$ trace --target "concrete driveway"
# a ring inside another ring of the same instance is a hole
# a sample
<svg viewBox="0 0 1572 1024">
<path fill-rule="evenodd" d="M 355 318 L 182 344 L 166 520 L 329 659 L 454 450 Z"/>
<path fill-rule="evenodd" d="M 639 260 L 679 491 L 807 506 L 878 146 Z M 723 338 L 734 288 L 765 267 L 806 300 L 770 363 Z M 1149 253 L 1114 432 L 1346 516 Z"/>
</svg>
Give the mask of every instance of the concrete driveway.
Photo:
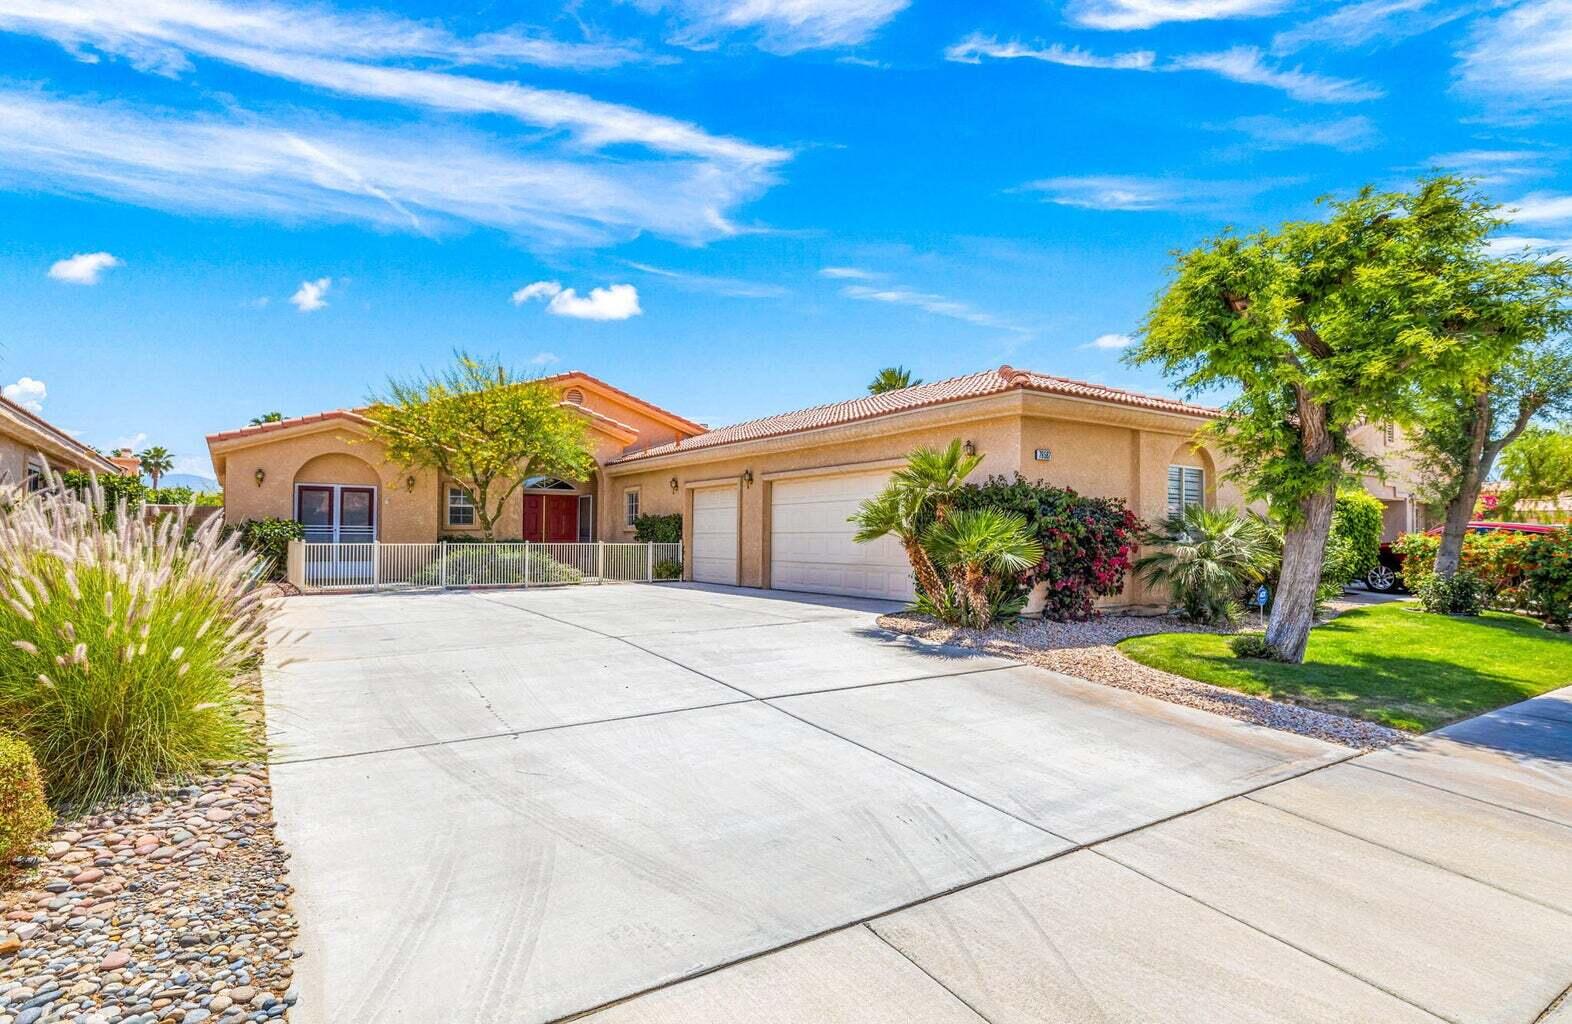
<svg viewBox="0 0 1572 1024">
<path fill-rule="evenodd" d="M 871 1022 L 1533 1020 L 1572 978 L 1572 747 L 1542 760 L 1478 753 L 1477 737 L 1348 761 L 1353 752 L 1003 661 L 878 632 L 879 603 L 695 586 L 620 586 L 525 591 L 291 598 L 281 625 L 308 635 L 272 646 L 265 676 L 279 829 L 290 846 L 305 947 L 296 1022 L 541 1022 L 591 1012 L 595 1022 Z M 1523 716 L 1535 736 L 1572 734 L 1572 716 Z"/>
</svg>

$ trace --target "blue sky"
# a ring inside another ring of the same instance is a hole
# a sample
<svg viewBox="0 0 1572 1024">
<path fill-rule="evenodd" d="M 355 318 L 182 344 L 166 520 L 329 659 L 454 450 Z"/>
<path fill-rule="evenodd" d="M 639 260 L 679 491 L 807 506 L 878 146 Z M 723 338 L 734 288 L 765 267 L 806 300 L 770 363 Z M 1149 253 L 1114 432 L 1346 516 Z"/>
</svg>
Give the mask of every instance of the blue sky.
<svg viewBox="0 0 1572 1024">
<path fill-rule="evenodd" d="M 1003 363 L 1160 392 L 1162 380 L 1119 363 L 1120 349 L 1162 285 L 1169 252 L 1221 230 L 1314 215 L 1317 194 L 1401 183 L 1436 165 L 1475 175 L 1518 211 L 1502 245 L 1572 251 L 1572 4 L 1565 0 L 1447 3 L 1436 0 L 1094 0 L 946 3 L 935 0 L 608 0 L 447 8 L 224 0 L 0 0 L 0 372 L 8 394 L 97 446 L 164 444 L 179 455 L 178 470 L 210 474 L 202 437 L 273 408 L 292 415 L 357 403 L 388 376 L 442 363 L 457 346 L 547 372 L 577 367 L 711 425 L 856 395 L 879 367 L 900 362 L 930 380 Z"/>
</svg>

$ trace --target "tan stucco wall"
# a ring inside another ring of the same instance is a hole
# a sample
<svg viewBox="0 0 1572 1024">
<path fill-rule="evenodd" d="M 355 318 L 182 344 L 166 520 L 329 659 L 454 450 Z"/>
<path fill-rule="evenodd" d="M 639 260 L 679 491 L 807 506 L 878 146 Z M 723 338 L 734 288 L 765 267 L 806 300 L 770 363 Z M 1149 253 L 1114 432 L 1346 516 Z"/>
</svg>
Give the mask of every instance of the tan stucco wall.
<svg viewBox="0 0 1572 1024">
<path fill-rule="evenodd" d="M 107 466 L 97 465 L 63 445 L 52 441 L 8 409 L 0 406 L 0 480 L 11 485 L 22 485 L 26 479 L 26 469 L 29 461 L 43 461 L 55 472 L 74 470 L 90 470 L 101 473 L 110 471 Z"/>
</svg>

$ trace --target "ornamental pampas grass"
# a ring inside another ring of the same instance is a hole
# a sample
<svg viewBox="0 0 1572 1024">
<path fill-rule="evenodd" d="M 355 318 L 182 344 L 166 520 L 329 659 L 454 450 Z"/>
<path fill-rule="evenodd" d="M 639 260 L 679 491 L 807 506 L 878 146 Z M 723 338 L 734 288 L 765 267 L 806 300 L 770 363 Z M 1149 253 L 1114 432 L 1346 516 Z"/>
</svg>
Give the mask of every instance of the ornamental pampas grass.
<svg viewBox="0 0 1572 1024">
<path fill-rule="evenodd" d="M 45 489 L 34 493 L 0 486 L 0 731 L 16 732 L 28 741 L 48 782 L 49 798 L 59 806 L 81 806 L 254 753 L 255 740 L 242 717 L 250 699 L 235 686 L 244 669 L 259 657 L 270 612 L 257 589 L 255 558 L 239 546 L 238 538 L 223 539 L 217 516 L 189 532 L 185 510 L 147 525 L 137 507 L 108 512 L 95 482 L 89 494 L 74 494 L 52 473 Z"/>
</svg>

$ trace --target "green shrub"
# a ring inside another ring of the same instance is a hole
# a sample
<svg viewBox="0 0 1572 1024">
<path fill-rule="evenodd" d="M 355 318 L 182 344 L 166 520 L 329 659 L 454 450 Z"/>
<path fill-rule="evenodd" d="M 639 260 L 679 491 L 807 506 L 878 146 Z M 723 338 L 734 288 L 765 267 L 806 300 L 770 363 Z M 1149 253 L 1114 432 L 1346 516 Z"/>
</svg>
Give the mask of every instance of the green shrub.
<svg viewBox="0 0 1572 1024">
<path fill-rule="evenodd" d="M 1017 471 L 1013 479 L 992 475 L 981 485 L 968 485 L 957 494 L 954 507 L 965 510 L 992 508 L 1022 515 L 1032 536 L 1043 546 L 1043 557 L 1017 581 L 1023 589 L 1046 581 L 1047 602 L 1042 615 L 1056 621 L 1079 621 L 1093 617 L 1096 599 L 1121 593 L 1141 527 L 1139 519 L 1118 499 L 1084 497 L 1071 490 L 1028 480 Z"/>
<path fill-rule="evenodd" d="M 1487 606 L 1508 611 L 1526 610 L 1531 602 L 1525 585 L 1531 550 L 1537 536 L 1506 531 L 1464 534 L 1460 566 L 1479 577 L 1484 591 L 1484 601 Z M 1426 577 L 1432 573 L 1440 538 L 1436 534 L 1412 533 L 1404 535 L 1393 543 L 1393 550 L 1402 558 L 1404 583 L 1416 593 Z"/>
<path fill-rule="evenodd" d="M 1429 571 L 1416 582 L 1409 581 L 1422 609 L 1428 613 L 1474 616 L 1479 615 L 1486 605 L 1487 589 L 1482 580 L 1470 570 L 1461 569 L 1450 578 Z"/>
<path fill-rule="evenodd" d="M 115 515 L 120 509 L 132 510 L 138 508 L 149 500 L 149 490 L 141 481 L 139 477 L 108 473 L 94 474 L 89 472 L 72 470 L 62 473 L 60 477 L 66 488 L 86 502 L 92 494 L 100 495 L 95 501 L 105 526 L 111 526 Z"/>
<path fill-rule="evenodd" d="M 84 805 L 254 753 L 254 738 L 242 716 L 250 702 L 235 683 L 243 670 L 259 659 L 269 612 L 253 582 L 257 559 L 241 547 L 237 536 L 224 540 L 216 518 L 187 535 L 183 513 L 147 525 L 137 516 L 111 515 L 112 526 L 104 526 L 103 493 L 91 486 L 85 502 L 66 489 L 49 489 L 0 503 L 0 671 L 0 720 L 29 743 L 43 772 L 51 802 L 59 806 Z"/>
<path fill-rule="evenodd" d="M 1525 557 L 1525 590 L 1529 608 L 1543 619 L 1548 628 L 1564 631 L 1572 626 L 1572 526 L 1551 534 L 1536 536 L 1528 548 Z"/>
<path fill-rule="evenodd" d="M 1228 639 L 1228 646 L 1236 657 L 1242 658 L 1275 661 L 1284 660 L 1279 653 L 1266 639 L 1263 633 L 1250 632 L 1236 635 Z"/>
<path fill-rule="evenodd" d="M 682 539 L 683 520 L 680 512 L 666 515 L 645 514 L 637 516 L 634 521 L 634 532 L 635 540 L 640 543 L 680 543 Z"/>
<path fill-rule="evenodd" d="M 258 557 L 265 567 L 264 573 L 267 578 L 280 580 L 286 573 L 289 541 L 304 539 L 304 526 L 297 521 L 270 517 L 265 519 L 244 521 L 236 528 L 246 549 Z"/>
<path fill-rule="evenodd" d="M 16 737 L 0 734 L 0 878 L 4 877 L 10 864 L 17 858 L 31 854 L 40 839 L 52 826 L 54 818 L 46 802 L 42 777 L 32 752 L 26 742 Z"/>
<path fill-rule="evenodd" d="M 526 557 L 524 543 L 516 541 L 491 541 L 466 535 L 444 538 L 449 545 L 446 555 L 446 581 L 449 586 L 482 585 L 556 584 L 581 582 L 585 574 L 580 569 L 552 558 L 537 546 L 531 547 Z M 423 586 L 436 585 L 441 578 L 443 570 L 435 556 L 429 565 L 412 576 L 412 583 Z M 593 549 L 586 549 L 585 559 L 594 559 Z"/>
<path fill-rule="evenodd" d="M 654 579 L 659 580 L 679 580 L 682 576 L 682 563 L 674 559 L 662 559 L 655 562 L 654 567 Z"/>
<path fill-rule="evenodd" d="M 1281 540 L 1272 524 L 1258 515 L 1229 508 L 1209 510 L 1194 504 L 1165 522 L 1160 530 L 1146 534 L 1142 542 L 1156 549 L 1135 562 L 1136 575 L 1147 587 L 1166 587 L 1174 606 L 1186 620 L 1206 624 L 1226 624 L 1237 621 L 1242 611 L 1240 598 L 1244 591 L 1267 579 L 1279 566 Z"/>
<path fill-rule="evenodd" d="M 1379 560 L 1381 539 L 1384 529 L 1384 504 L 1363 490 L 1339 492 L 1336 501 L 1321 574 L 1321 591 L 1323 599 L 1335 597 L 1354 581 L 1362 578 Z"/>
</svg>

